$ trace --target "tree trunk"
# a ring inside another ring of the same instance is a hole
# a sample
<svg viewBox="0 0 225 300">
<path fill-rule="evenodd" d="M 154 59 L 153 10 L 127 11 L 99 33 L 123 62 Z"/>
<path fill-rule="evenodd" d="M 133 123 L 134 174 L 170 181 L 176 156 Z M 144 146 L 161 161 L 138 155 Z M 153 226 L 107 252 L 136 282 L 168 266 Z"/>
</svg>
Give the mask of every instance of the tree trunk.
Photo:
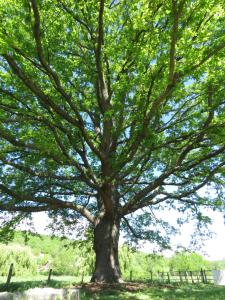
<svg viewBox="0 0 225 300">
<path fill-rule="evenodd" d="M 119 267 L 118 247 L 120 220 L 113 220 L 104 216 L 100 221 L 95 227 L 94 232 L 94 250 L 96 255 L 95 268 L 91 281 L 101 283 L 113 283 L 122 281 L 121 276 L 120 265 Z"/>
</svg>

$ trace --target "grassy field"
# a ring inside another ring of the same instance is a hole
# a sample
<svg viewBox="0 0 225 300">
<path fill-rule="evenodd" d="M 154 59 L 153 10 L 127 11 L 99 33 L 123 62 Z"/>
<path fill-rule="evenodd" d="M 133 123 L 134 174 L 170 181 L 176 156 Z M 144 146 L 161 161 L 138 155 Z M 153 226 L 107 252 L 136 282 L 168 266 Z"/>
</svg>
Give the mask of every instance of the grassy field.
<svg viewBox="0 0 225 300">
<path fill-rule="evenodd" d="M 12 292 L 17 291 L 22 291 L 30 288 L 51 286 L 56 288 L 65 287 L 78 287 L 81 291 L 81 300 L 225 300 L 225 286 L 217 286 L 209 284 L 157 284 L 131 283 L 127 283 L 115 285 L 100 285 L 85 283 L 81 285 L 80 282 L 80 278 L 71 276 L 53 276 L 51 281 L 47 286 L 46 280 L 46 276 L 37 276 L 29 279 L 27 278 L 13 278 L 9 286 L 6 289 L 5 282 L 5 277 L 0 277 L 0 291 L 4 291 L 7 290 Z M 87 282 L 90 278 L 83 278 Z"/>
<path fill-rule="evenodd" d="M 133 287 L 132 284 L 130 287 L 124 286 L 126 287 L 121 286 L 114 289 L 103 289 L 99 291 L 85 291 L 85 287 L 81 293 L 81 299 L 84 300 L 142 300 L 225 300 L 225 287 L 216 286 L 210 285 L 183 285 L 169 285 L 165 286 L 155 285 L 149 285 L 151 286 L 144 285 L 139 287 L 137 286 Z"/>
<path fill-rule="evenodd" d="M 52 275 L 51 280 L 47 285 L 47 275 L 36 275 L 38 276 L 26 277 L 12 277 L 10 285 L 7 288 L 5 284 L 6 280 L 6 277 L 0 276 L 0 292 L 6 290 L 11 292 L 18 291 L 22 291 L 26 290 L 30 288 L 39 287 L 45 287 L 47 286 L 56 288 L 69 287 L 81 284 L 82 278 L 83 277 L 67 276 L 53 276 Z M 90 281 L 90 277 L 85 276 L 83 279 L 84 282 L 88 282 Z"/>
</svg>

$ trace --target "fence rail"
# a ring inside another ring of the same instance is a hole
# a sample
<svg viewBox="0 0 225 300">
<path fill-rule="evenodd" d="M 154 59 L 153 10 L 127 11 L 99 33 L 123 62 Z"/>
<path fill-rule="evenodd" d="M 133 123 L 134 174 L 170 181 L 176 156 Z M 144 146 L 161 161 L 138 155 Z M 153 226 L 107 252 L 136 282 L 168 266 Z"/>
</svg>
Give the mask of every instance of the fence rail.
<svg viewBox="0 0 225 300">
<path fill-rule="evenodd" d="M 17 276 L 16 275 L 14 272 L 14 266 L 12 262 L 9 267 L 9 269 L 6 282 L 5 283 L 6 287 L 8 287 L 10 283 L 13 276 Z M 47 280 L 47 284 L 49 284 L 51 280 L 52 273 L 52 269 L 49 269 L 48 276 L 46 282 Z"/>
<path fill-rule="evenodd" d="M 181 282 L 185 283 L 186 282 L 195 284 L 198 283 L 212 283 L 213 279 L 212 270 L 206 270 L 200 269 L 202 270 L 195 271 L 191 271 L 187 270 L 181 271 L 160 272 L 153 272 L 151 271 L 145 274 L 144 277 L 146 281 L 153 282 L 170 283 Z M 134 281 L 141 280 L 141 279 L 138 275 L 138 278 L 133 271 L 130 271 L 129 281 Z"/>
<path fill-rule="evenodd" d="M 178 271 L 162 272 L 158 272 L 156 276 L 158 281 L 166 282 L 170 283 L 171 282 L 180 282 L 199 283 L 201 282 L 206 283 L 211 282 L 213 279 L 211 270 L 204 270 L 202 269 L 198 271 Z M 152 281 L 154 277 L 152 274 Z"/>
</svg>

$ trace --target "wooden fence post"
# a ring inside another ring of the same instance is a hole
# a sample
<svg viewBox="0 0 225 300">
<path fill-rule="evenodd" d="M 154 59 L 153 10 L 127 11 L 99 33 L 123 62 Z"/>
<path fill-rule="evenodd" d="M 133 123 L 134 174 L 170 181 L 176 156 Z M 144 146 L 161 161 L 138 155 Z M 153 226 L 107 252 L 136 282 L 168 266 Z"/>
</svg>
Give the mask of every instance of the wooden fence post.
<svg viewBox="0 0 225 300">
<path fill-rule="evenodd" d="M 132 277 L 133 273 L 132 275 L 132 269 L 130 272 L 130 281 L 132 281 Z"/>
<path fill-rule="evenodd" d="M 190 275 L 193 285 L 195 283 L 194 280 L 193 276 L 192 271 L 190 271 Z"/>
<path fill-rule="evenodd" d="M 168 271 L 167 273 L 167 280 L 169 284 L 170 282 L 170 275 Z"/>
<path fill-rule="evenodd" d="M 51 280 L 52 270 L 51 268 L 49 271 L 47 282 L 48 283 L 50 283 Z"/>
<path fill-rule="evenodd" d="M 151 270 L 150 273 L 150 281 L 153 282 L 153 275 Z"/>
<path fill-rule="evenodd" d="M 13 263 L 11 263 L 9 269 L 7 278 L 6 285 L 9 285 L 10 283 L 13 272 Z"/>
<path fill-rule="evenodd" d="M 84 270 L 82 273 L 81 280 L 82 285 L 83 284 L 84 278 Z"/>
<path fill-rule="evenodd" d="M 182 277 L 181 271 L 179 271 L 180 282 L 183 282 Z"/>
<path fill-rule="evenodd" d="M 202 282 L 205 283 L 204 273 L 202 267 L 200 273 L 201 274 Z"/>
</svg>

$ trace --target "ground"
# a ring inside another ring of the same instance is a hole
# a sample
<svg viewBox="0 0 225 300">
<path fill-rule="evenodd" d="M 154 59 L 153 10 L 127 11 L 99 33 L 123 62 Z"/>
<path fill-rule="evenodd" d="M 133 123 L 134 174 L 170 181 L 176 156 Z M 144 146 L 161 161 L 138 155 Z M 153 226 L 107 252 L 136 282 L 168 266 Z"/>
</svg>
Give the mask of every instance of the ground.
<svg viewBox="0 0 225 300">
<path fill-rule="evenodd" d="M 204 284 L 199 285 L 183 284 L 182 285 L 176 284 L 171 284 L 163 285 L 155 284 L 147 285 L 149 284 L 129 283 L 124 284 L 116 285 L 97 285 L 89 284 L 82 286 L 82 299 L 87 300 L 151 300 L 225 300 L 225 286 L 203 285 Z"/>
<path fill-rule="evenodd" d="M 121 284 L 115 284 L 111 285 L 107 284 L 95 284 L 91 283 L 79 284 L 80 278 L 75 278 L 71 276 L 60 276 L 52 278 L 53 279 L 48 286 L 57 288 L 64 287 L 78 287 L 81 291 L 81 299 L 84 300 L 225 300 L 225 286 L 216 286 L 212 284 L 192 284 L 184 283 L 180 284 L 176 283 L 170 284 L 165 284 L 153 283 L 155 284 L 129 282 Z M 46 276 L 40 276 L 28 280 L 28 278 L 14 279 L 7 289 L 9 291 L 20 291 L 35 287 L 42 287 L 47 286 L 46 281 Z M 0 291 L 6 290 L 3 278 L 0 277 Z"/>
</svg>

